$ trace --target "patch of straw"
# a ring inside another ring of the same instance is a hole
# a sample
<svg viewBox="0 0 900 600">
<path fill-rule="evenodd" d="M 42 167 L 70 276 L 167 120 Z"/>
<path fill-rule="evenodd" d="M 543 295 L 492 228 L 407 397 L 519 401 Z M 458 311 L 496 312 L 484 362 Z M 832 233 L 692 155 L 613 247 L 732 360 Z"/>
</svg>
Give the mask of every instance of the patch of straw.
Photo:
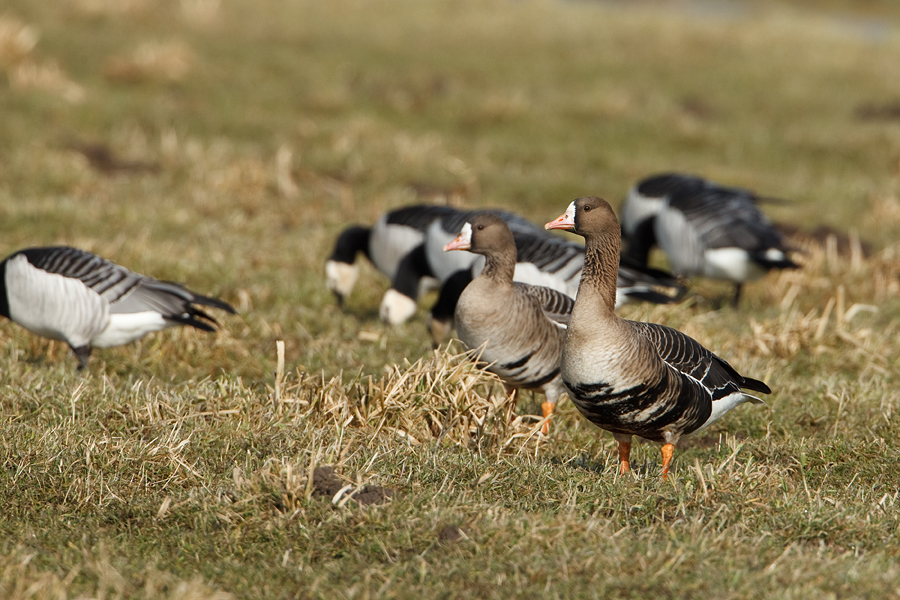
<svg viewBox="0 0 900 600">
<path fill-rule="evenodd" d="M 7 68 L 20 62 L 30 55 L 39 40 L 39 34 L 37 29 L 9 15 L 0 16 L 0 67 Z"/>
<path fill-rule="evenodd" d="M 83 102 L 86 97 L 86 91 L 82 86 L 68 78 L 64 71 L 53 60 L 40 63 L 30 60 L 24 60 L 9 70 L 10 82 L 13 88 L 24 89 L 32 88 L 52 93 L 59 96 L 68 102 L 75 104 Z"/>
<path fill-rule="evenodd" d="M 171 81 L 181 81 L 190 73 L 194 59 L 192 52 L 185 42 L 176 40 L 164 42 L 153 41 L 141 43 L 130 55 L 111 58 L 108 62 L 104 74 L 109 80 L 124 82 L 136 82 L 152 80 Z"/>
</svg>

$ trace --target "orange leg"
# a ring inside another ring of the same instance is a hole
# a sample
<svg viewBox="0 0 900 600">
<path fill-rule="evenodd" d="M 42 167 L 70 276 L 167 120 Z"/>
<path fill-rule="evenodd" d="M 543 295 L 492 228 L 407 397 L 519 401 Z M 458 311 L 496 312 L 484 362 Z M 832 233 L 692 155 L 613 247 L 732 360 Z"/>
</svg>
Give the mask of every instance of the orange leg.
<svg viewBox="0 0 900 600">
<path fill-rule="evenodd" d="M 622 474 L 630 472 L 630 463 L 629 463 L 631 447 L 631 441 L 617 440 L 618 457 L 620 464 L 620 474 Z"/>
<path fill-rule="evenodd" d="M 662 477 L 664 482 L 666 480 L 670 465 L 674 452 L 674 445 L 670 443 L 667 443 L 662 446 L 661 450 L 663 461 Z"/>
<path fill-rule="evenodd" d="M 551 402 L 543 402 L 542 405 L 542 409 L 543 417 L 546 418 L 551 417 L 555 409 L 555 403 Z M 544 424 L 541 431 L 546 436 L 549 432 L 549 426 L 550 422 L 549 419 Z"/>
</svg>

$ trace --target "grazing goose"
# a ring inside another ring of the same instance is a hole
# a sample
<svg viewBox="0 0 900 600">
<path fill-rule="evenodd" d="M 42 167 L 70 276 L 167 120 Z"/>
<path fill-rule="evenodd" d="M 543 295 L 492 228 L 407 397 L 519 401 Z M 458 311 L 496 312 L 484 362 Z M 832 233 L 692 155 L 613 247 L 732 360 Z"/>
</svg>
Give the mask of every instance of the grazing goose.
<svg viewBox="0 0 900 600">
<path fill-rule="evenodd" d="M 70 247 L 61 246 L 29 248 L 12 254 L 0 263 L 0 314 L 38 335 L 67 342 L 79 360 L 79 370 L 86 368 L 92 348 L 117 346 L 138 340 L 148 333 L 177 325 L 188 325 L 207 331 L 214 331 L 215 320 L 195 305 L 209 306 L 236 313 L 231 306 L 220 300 L 199 295 L 175 283 L 164 282 L 135 273 L 91 253 Z"/>
<path fill-rule="evenodd" d="M 570 319 L 561 367 L 562 377 L 570 397 L 583 415 L 596 425 L 613 433 L 618 445 L 621 472 L 628 472 L 631 437 L 636 435 L 662 443 L 663 479 L 667 476 L 675 445 L 681 436 L 707 427 L 732 408 L 744 402 L 763 403 L 757 398 L 742 392 L 741 388 L 769 394 L 770 388 L 763 382 L 741 376 L 735 369 L 691 338 L 676 330 L 656 324 L 627 321 L 615 315 L 616 259 L 620 251 L 620 228 L 614 213 L 606 201 L 593 196 L 574 200 L 565 213 L 544 227 L 574 231 L 586 239 L 585 266 Z"/>
<path fill-rule="evenodd" d="M 698 177 L 671 173 L 646 178 L 629 191 L 622 209 L 622 230 L 628 240 L 627 255 L 639 264 L 647 264 L 650 248 L 657 243 L 667 255 L 674 272 L 682 276 L 702 276 L 735 282 L 735 292 L 732 303 L 736 306 L 739 301 L 743 283 L 760 278 L 771 269 L 799 267 L 787 255 L 787 249 L 781 235 L 756 206 L 763 199 L 746 189 L 725 187 Z"/>
<path fill-rule="evenodd" d="M 400 314 L 408 313 L 404 320 L 415 311 L 415 299 L 420 281 L 431 274 L 422 269 L 423 265 L 408 257 L 424 241 L 425 231 L 432 221 L 459 212 L 447 206 L 415 205 L 394 210 L 382 216 L 372 227 L 354 226 L 345 229 L 337 239 L 334 249 L 325 266 L 327 286 L 335 295 L 341 306 L 354 287 L 358 274 L 355 261 L 358 254 L 362 253 L 372 262 L 376 269 L 393 281 L 399 272 L 416 277 L 413 286 L 415 291 L 411 301 L 405 303 L 403 298 L 386 298 L 388 309 Z M 399 268 L 405 261 L 409 261 L 405 267 Z M 401 278 L 400 284 L 405 286 L 405 280 Z M 382 312 L 386 309 L 383 303 Z"/>
<path fill-rule="evenodd" d="M 553 289 L 513 281 L 516 264 L 516 247 L 513 235 L 504 219 L 490 212 L 475 215 L 463 225 L 460 234 L 444 247 L 444 251 L 467 250 L 485 257 L 484 268 L 461 293 L 455 308 L 456 327 L 460 338 L 469 349 L 479 353 L 479 359 L 488 365 L 487 369 L 503 379 L 509 394 L 520 388 L 540 390 L 547 396 L 542 408 L 544 418 L 552 414 L 559 396 L 564 390 L 560 375 L 560 359 L 565 339 L 565 324 L 572 309 L 573 299 Z M 548 423 L 544 424 L 544 433 L 548 432 Z"/>
<path fill-rule="evenodd" d="M 383 320 L 391 324 L 400 324 L 414 314 L 419 287 L 419 280 L 426 275 L 436 278 L 441 291 L 447 282 L 453 278 L 458 281 L 463 281 L 462 271 L 469 271 L 475 266 L 475 273 L 468 275 L 470 279 L 480 271 L 484 263 L 480 257 L 464 253 L 444 254 L 443 247 L 456 236 L 463 224 L 474 215 L 483 211 L 457 211 L 447 213 L 431 221 L 426 229 L 423 243 L 408 254 L 399 266 L 391 287 L 384 295 L 381 312 Z M 544 271 L 527 260 L 516 266 L 516 280 L 565 289 L 564 283 L 567 256 L 552 256 L 557 265 L 547 264 Z M 465 283 L 449 286 L 450 294 L 443 294 L 435 306 L 438 316 L 436 321 L 433 308 L 428 322 L 436 324 L 440 321 L 451 321 L 456 298 Z M 518 237 L 526 232 L 546 238 L 546 234 L 535 225 L 514 213 L 493 209 L 487 209 L 503 218 Z M 437 344 L 447 336 L 435 335 L 435 330 L 431 330 Z M 449 307 L 449 312 L 444 311 L 443 307 Z M 580 269 L 580 263 L 575 269 Z"/>
</svg>

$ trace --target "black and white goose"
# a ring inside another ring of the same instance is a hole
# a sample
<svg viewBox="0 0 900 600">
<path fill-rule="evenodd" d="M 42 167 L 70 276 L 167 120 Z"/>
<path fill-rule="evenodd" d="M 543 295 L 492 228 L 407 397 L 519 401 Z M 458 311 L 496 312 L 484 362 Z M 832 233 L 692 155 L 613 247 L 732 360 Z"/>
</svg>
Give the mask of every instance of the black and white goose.
<svg viewBox="0 0 900 600">
<path fill-rule="evenodd" d="M 758 208 L 757 204 L 765 199 L 746 189 L 723 186 L 695 176 L 670 173 L 646 178 L 630 190 L 622 207 L 622 230 L 628 242 L 626 255 L 639 264 L 647 264 L 649 252 L 653 245 L 658 245 L 668 256 L 673 272 L 681 276 L 701 276 L 735 282 L 734 306 L 739 302 L 742 284 L 759 278 L 772 269 L 797 268 L 797 264 L 791 260 L 781 234 Z"/>
<path fill-rule="evenodd" d="M 363 253 L 380 272 L 393 281 L 400 275 L 400 285 L 406 287 L 406 277 L 415 277 L 411 299 L 386 297 L 387 309 L 397 314 L 407 314 L 404 320 L 414 313 L 421 282 L 426 286 L 433 283 L 426 265 L 417 263 L 413 251 L 422 245 L 426 230 L 432 221 L 460 212 L 450 206 L 414 205 L 394 210 L 383 215 L 372 227 L 352 226 L 344 230 L 337 239 L 334 249 L 325 266 L 327 286 L 335 295 L 340 305 L 351 292 L 358 276 L 358 268 L 355 263 L 358 254 Z M 389 313 L 387 320 L 395 318 Z"/>
<path fill-rule="evenodd" d="M 435 308 L 444 320 L 451 321 L 457 295 L 454 290 L 461 290 L 467 282 L 461 272 L 470 272 L 475 264 L 475 272 L 469 274 L 469 280 L 479 272 L 485 262 L 479 256 L 463 253 L 447 255 L 443 252 L 443 246 L 456 236 L 463 223 L 482 210 L 448 212 L 432 220 L 426 229 L 422 245 L 412 250 L 399 265 L 390 289 L 385 293 L 380 310 L 382 319 L 389 324 L 398 324 L 404 322 L 415 313 L 417 295 L 421 289 L 420 280 L 424 277 L 433 277 L 442 293 L 431 313 L 433 318 Z M 546 284 L 552 287 L 559 286 L 559 276 L 542 272 L 532 263 L 517 265 L 516 279 L 536 283 Z M 516 235 L 526 231 L 538 234 L 544 234 L 539 228 L 525 219 L 511 212 L 493 209 L 485 209 L 502 217 L 509 225 Z M 450 296 L 443 292 L 444 286 L 451 279 L 462 284 L 449 285 Z M 450 310 L 446 315 L 441 312 L 446 305 Z"/>
<path fill-rule="evenodd" d="M 234 314 L 234 309 L 223 301 L 194 293 L 178 284 L 161 281 L 135 273 L 91 253 L 70 247 L 31 247 L 12 254 L 0 263 L 0 314 L 34 333 L 48 338 L 67 342 L 79 359 L 79 369 L 86 368 L 92 347 L 112 347 L 136 341 L 148 333 L 179 325 L 188 325 L 206 331 L 214 331 L 215 320 L 195 305 L 214 307 Z"/>
<path fill-rule="evenodd" d="M 493 372 L 503 380 L 510 394 L 519 389 L 539 390 L 547 396 L 542 408 L 545 419 L 551 415 L 564 388 L 560 376 L 560 360 L 565 340 L 565 326 L 574 303 L 570 297 L 554 289 L 513 281 L 516 264 L 516 246 L 513 234 L 504 219 L 495 214 L 484 212 L 474 216 L 463 225 L 458 236 L 444 246 L 444 251 L 468 250 L 485 258 L 483 270 L 462 291 L 455 308 L 456 329 L 460 339 Z M 544 433 L 548 432 L 548 423 L 544 423 Z"/>
<path fill-rule="evenodd" d="M 584 249 L 582 245 L 548 233 L 515 213 L 494 209 L 487 209 L 459 213 L 436 220 L 428 227 L 423 245 L 412 254 L 424 254 L 414 262 L 428 265 L 424 268 L 441 282 L 441 290 L 437 301 L 430 311 L 428 325 L 434 341 L 439 344 L 448 337 L 453 326 L 453 314 L 459 295 L 468 283 L 480 273 L 485 263 L 485 257 L 467 253 L 443 253 L 443 247 L 453 239 L 464 223 L 485 212 L 497 215 L 507 223 L 513 235 L 517 251 L 514 274 L 514 281 L 547 287 L 573 297 L 577 292 L 584 256 Z M 617 284 L 617 307 L 629 301 L 672 302 L 679 297 L 682 289 L 670 274 L 640 265 L 625 258 L 620 266 Z M 415 288 L 415 275 L 410 268 L 405 279 L 408 287 L 400 292 L 409 295 Z"/>
<path fill-rule="evenodd" d="M 741 388 L 770 394 L 770 388 L 763 382 L 742 376 L 729 364 L 683 333 L 661 325 L 624 320 L 614 314 L 616 270 L 621 240 L 620 228 L 612 209 L 606 201 L 594 196 L 573 201 L 565 213 L 544 227 L 574 231 L 586 240 L 585 266 L 569 323 L 561 367 L 563 381 L 574 404 L 586 418 L 601 428 L 612 432 L 617 442 L 622 473 L 628 471 L 631 439 L 635 435 L 662 443 L 663 479 L 667 475 L 675 446 L 681 436 L 706 428 L 729 410 L 745 402 L 762 403 L 758 398 L 742 392 Z"/>
</svg>

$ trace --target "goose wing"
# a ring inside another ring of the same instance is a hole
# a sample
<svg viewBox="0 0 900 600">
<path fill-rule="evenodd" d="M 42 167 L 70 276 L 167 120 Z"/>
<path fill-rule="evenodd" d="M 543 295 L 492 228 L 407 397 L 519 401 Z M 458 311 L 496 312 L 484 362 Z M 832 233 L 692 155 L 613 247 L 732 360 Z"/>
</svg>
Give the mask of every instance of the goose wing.
<svg viewBox="0 0 900 600">
<path fill-rule="evenodd" d="M 558 236 L 547 234 L 544 230 L 520 229 L 512 229 L 517 250 L 517 263 L 531 263 L 541 271 L 554 274 L 563 271 L 563 276 L 568 277 L 573 273 L 581 270 L 584 259 L 584 246 L 568 241 Z"/>
<path fill-rule="evenodd" d="M 784 249 L 781 235 L 756 205 L 755 196 L 752 192 L 738 188 L 727 188 L 716 186 L 711 186 L 698 190 L 692 190 L 672 195 L 667 201 L 663 212 L 678 211 L 694 231 L 697 238 L 705 248 L 737 247 L 752 252 L 775 248 Z"/>
<path fill-rule="evenodd" d="M 217 324 L 215 319 L 195 305 L 214 307 L 233 314 L 237 312 L 230 305 L 218 299 L 197 294 L 176 283 L 156 280 L 145 276 L 140 276 L 142 280 L 125 295 L 110 305 L 110 314 L 128 314 L 152 311 L 160 314 L 167 319 L 208 331 L 214 330 L 208 323 Z"/>
<path fill-rule="evenodd" d="M 137 286 L 143 277 L 96 255 L 79 249 L 63 246 L 43 247 L 25 249 L 21 251 L 31 265 L 46 272 L 78 280 L 98 294 L 111 304 L 119 300 Z"/>
<path fill-rule="evenodd" d="M 197 321 L 197 316 L 215 324 L 214 319 L 193 305 L 197 304 L 221 309 L 231 313 L 236 313 L 231 306 L 220 300 L 196 294 L 178 284 L 160 281 L 138 274 L 89 252 L 69 247 L 62 246 L 25 249 L 21 252 L 32 265 L 47 272 L 78 280 L 108 302 L 110 314 L 129 314 L 152 311 L 159 313 L 165 318 L 211 331 L 211 327 L 202 321 Z"/>
<path fill-rule="evenodd" d="M 628 321 L 638 332 L 652 343 L 662 360 L 679 371 L 688 375 L 699 382 L 711 392 L 714 401 L 745 388 L 762 393 L 771 393 L 770 388 L 763 382 L 742 376 L 728 363 L 714 354 L 695 340 L 677 330 L 659 324 Z"/>
<path fill-rule="evenodd" d="M 575 301 L 569 296 L 556 290 L 543 286 L 538 286 L 515 282 L 516 288 L 526 295 L 536 300 L 540 305 L 545 316 L 556 324 L 564 328 L 568 326 L 569 321 L 574 305 Z"/>
<path fill-rule="evenodd" d="M 663 173 L 648 177 L 640 181 L 634 188 L 635 193 L 643 197 L 648 198 L 664 199 L 676 192 L 687 190 L 697 190 L 702 189 L 708 185 L 707 181 L 700 177 L 692 175 L 680 173 Z"/>
<path fill-rule="evenodd" d="M 438 219 L 444 220 L 462 214 L 463 212 L 448 206 L 436 205 L 413 205 L 394 210 L 385 215 L 385 220 L 387 224 L 396 225 L 403 225 L 417 230 L 421 232 L 425 232 L 431 223 Z"/>
</svg>

